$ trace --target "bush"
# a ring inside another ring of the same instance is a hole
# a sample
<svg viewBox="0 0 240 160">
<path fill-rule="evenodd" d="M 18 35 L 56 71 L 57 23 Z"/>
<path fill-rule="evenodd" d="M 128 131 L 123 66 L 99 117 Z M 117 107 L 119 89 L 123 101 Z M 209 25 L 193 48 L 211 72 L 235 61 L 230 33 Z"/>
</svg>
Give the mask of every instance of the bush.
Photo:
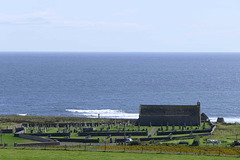
<svg viewBox="0 0 240 160">
<path fill-rule="evenodd" d="M 177 144 L 185 145 L 189 145 L 189 142 L 187 141 L 181 141 Z"/>
<path fill-rule="evenodd" d="M 200 137 L 198 136 L 197 135 L 194 139 L 193 144 L 192 142 L 192 146 L 199 146 L 200 144 Z"/>
<path fill-rule="evenodd" d="M 137 141 L 132 141 L 127 144 L 129 145 L 141 145 L 141 143 Z"/>
</svg>

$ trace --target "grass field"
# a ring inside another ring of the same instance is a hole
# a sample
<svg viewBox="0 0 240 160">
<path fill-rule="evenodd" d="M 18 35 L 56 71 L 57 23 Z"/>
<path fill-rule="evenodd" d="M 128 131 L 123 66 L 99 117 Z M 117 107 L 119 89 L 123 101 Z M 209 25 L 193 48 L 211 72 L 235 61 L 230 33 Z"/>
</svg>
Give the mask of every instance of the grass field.
<svg viewBox="0 0 240 160">
<path fill-rule="evenodd" d="M 239 157 L 221 157 L 217 156 L 191 155 L 183 155 L 163 154 L 141 153 L 128 153 L 106 152 L 101 152 L 79 151 L 69 151 L 47 150 L 37 150 L 15 149 L 0 149 L 0 160 L 14 159 L 15 160 L 33 160 L 31 159 L 38 160 L 54 159 L 63 160 L 75 160 L 79 159 L 90 160 L 125 160 L 123 159 L 132 160 L 160 160 L 158 159 L 165 160 L 194 160 L 198 159 L 203 160 L 215 160 L 240 159 Z"/>
<path fill-rule="evenodd" d="M 34 141 L 20 138 L 18 137 L 14 137 L 14 134 L 2 134 L 2 141 L 3 145 L 5 143 L 9 144 L 7 145 L 11 147 L 14 146 L 15 141 L 17 143 L 33 143 L 37 141 Z M 0 144 L 1 142 L 1 136 L 0 138 Z"/>
</svg>

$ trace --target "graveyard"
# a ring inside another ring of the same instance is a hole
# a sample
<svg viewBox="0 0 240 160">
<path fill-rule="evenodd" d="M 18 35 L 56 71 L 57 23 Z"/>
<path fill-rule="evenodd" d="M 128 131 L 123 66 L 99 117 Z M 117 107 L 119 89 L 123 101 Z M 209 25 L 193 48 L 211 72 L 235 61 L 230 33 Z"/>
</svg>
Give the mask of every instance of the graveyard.
<svg viewBox="0 0 240 160">
<path fill-rule="evenodd" d="M 0 132 L 1 144 L 0 149 L 15 149 L 22 148 L 26 149 L 61 150 L 68 150 L 73 151 L 77 150 L 86 151 L 136 152 L 145 153 L 181 153 L 215 155 L 239 155 L 240 152 L 239 147 L 232 147 L 233 142 L 239 140 L 240 125 L 237 123 L 232 124 L 220 123 L 213 123 L 209 121 L 202 121 L 201 125 L 196 126 L 192 125 L 166 125 L 154 126 L 150 123 L 146 126 L 141 125 L 133 119 L 95 119 L 71 117 L 31 117 L 13 116 L 0 116 Z M 198 146 L 193 146 L 194 142 L 198 137 L 199 141 Z M 133 143 L 127 143 L 125 140 L 131 138 Z"/>
<path fill-rule="evenodd" d="M 214 126 L 211 122 L 203 122 L 200 126 L 174 125 L 156 126 L 152 126 L 151 123 L 147 126 L 143 126 L 136 123 L 136 120 L 116 119 L 87 119 L 79 118 L 77 124 L 77 118 L 75 117 L 72 119 L 68 117 L 64 118 L 64 117 L 58 118 L 60 117 L 27 117 L 23 120 L 21 116 L 14 116 L 14 118 L 11 116 L 1 116 L 1 126 L 2 134 L 7 131 L 12 132 L 8 134 L 15 138 L 24 139 L 20 137 L 25 136 L 26 142 L 33 141 L 39 141 L 32 138 L 33 137 L 38 137 L 56 140 L 63 142 L 88 143 L 112 143 L 115 145 L 119 145 L 123 144 L 126 138 L 130 138 L 136 141 L 142 142 L 146 144 L 152 141 L 162 141 L 170 143 L 175 142 L 180 139 L 188 139 L 192 140 L 196 136 L 209 136 L 212 134 L 211 132 Z M 18 125 L 18 128 L 10 128 L 11 125 L 14 126 Z M 36 121 L 36 119 L 41 119 L 41 121 Z M 27 136 L 32 136 L 31 138 L 27 138 Z M 12 146 L 12 144 L 8 146 Z"/>
</svg>

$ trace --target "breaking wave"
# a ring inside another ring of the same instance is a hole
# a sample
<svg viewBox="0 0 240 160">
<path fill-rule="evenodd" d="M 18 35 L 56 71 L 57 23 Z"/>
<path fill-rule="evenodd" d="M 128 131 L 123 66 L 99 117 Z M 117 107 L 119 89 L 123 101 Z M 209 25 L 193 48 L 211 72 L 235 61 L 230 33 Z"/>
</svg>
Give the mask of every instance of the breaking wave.
<svg viewBox="0 0 240 160">
<path fill-rule="evenodd" d="M 25 113 L 21 113 L 23 114 L 18 114 L 16 115 L 23 116 L 27 116 L 27 114 Z"/>
<path fill-rule="evenodd" d="M 139 114 L 137 113 L 127 113 L 121 110 L 102 109 L 98 110 L 89 110 L 73 109 L 66 109 L 67 112 L 71 112 L 77 115 L 82 116 L 89 118 L 97 118 L 99 113 L 100 115 L 100 117 L 103 118 L 109 118 L 126 119 L 137 119 L 139 118 Z"/>
</svg>

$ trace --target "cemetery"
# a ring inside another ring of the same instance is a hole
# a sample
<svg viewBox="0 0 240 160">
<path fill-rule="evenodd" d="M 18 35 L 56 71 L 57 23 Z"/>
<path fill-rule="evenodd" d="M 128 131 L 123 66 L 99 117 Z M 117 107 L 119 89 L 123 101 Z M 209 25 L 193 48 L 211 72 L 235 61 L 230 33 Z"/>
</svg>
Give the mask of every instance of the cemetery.
<svg viewBox="0 0 240 160">
<path fill-rule="evenodd" d="M 164 125 L 158 126 L 141 126 L 139 123 L 137 126 L 136 120 L 108 120 L 104 123 L 86 123 L 88 122 L 80 123 L 22 123 L 20 127 L 11 129 L 2 129 L 2 133 L 8 131 L 8 133 L 14 133 L 14 137 L 19 137 L 37 141 L 41 141 L 37 138 L 32 137 L 38 137 L 45 138 L 62 142 L 71 142 L 94 143 L 116 143 L 123 142 L 127 138 L 131 138 L 134 140 L 142 141 L 159 140 L 169 140 L 188 136 L 187 137 L 191 138 L 197 135 L 211 135 L 211 132 L 214 126 L 211 122 L 204 122 L 199 126 L 189 126 L 185 125 L 181 126 L 170 125 L 162 126 Z"/>
<path fill-rule="evenodd" d="M 40 117 L 25 117 L 25 121 L 21 121 L 21 117 L 16 116 L 13 118 L 10 116 L 0 116 L 1 121 L 0 126 L 1 148 L 20 148 L 24 147 L 33 148 L 39 147 L 37 148 L 61 149 L 66 150 L 68 144 L 69 144 L 68 148 L 82 150 L 94 150 L 101 151 L 110 150 L 108 151 L 121 150 L 123 151 L 128 150 L 135 150 L 139 151 L 143 150 L 147 151 L 156 151 L 167 152 L 171 151 L 178 152 L 185 150 L 185 152 L 198 152 L 193 150 L 192 145 L 195 139 L 199 138 L 199 146 L 203 148 L 201 152 L 207 154 L 207 150 L 212 147 L 226 149 L 226 154 L 234 154 L 239 152 L 232 147 L 233 141 L 236 146 L 239 138 L 237 136 L 240 129 L 240 124 L 213 123 L 204 118 L 200 125 L 189 125 L 185 124 L 181 125 L 167 125 L 154 126 L 149 123 L 149 125 L 144 126 L 138 123 L 136 119 L 84 119 L 80 118 L 71 120 L 66 117 L 67 121 L 63 116 L 59 122 L 59 117 L 41 117 L 42 120 L 38 122 L 34 119 L 39 119 Z M 126 140 L 131 138 L 132 142 L 126 143 Z M 135 143 L 141 146 L 130 146 Z M 179 148 L 183 148 L 180 151 Z"/>
</svg>

